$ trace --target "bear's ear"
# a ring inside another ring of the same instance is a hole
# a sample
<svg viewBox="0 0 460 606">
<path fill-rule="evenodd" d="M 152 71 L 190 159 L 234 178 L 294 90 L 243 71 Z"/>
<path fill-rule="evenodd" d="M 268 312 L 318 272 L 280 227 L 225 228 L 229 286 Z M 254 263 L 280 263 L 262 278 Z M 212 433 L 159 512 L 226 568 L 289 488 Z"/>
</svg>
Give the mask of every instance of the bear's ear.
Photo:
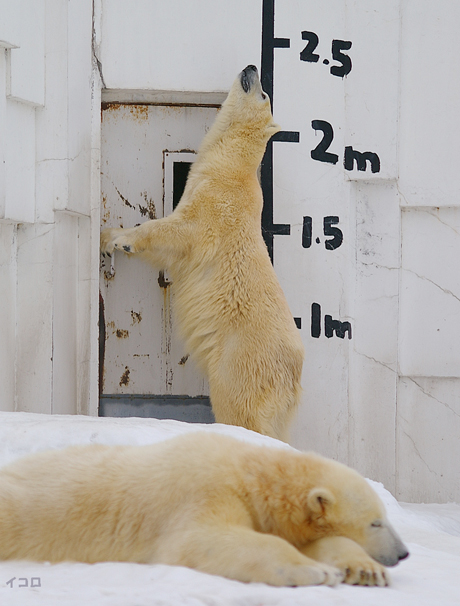
<svg viewBox="0 0 460 606">
<path fill-rule="evenodd" d="M 307 498 L 307 504 L 310 510 L 316 514 L 324 515 L 330 506 L 331 506 L 335 503 L 335 499 L 332 493 L 326 488 L 318 487 L 320 488 L 315 488 L 310 491 Z"/>
</svg>

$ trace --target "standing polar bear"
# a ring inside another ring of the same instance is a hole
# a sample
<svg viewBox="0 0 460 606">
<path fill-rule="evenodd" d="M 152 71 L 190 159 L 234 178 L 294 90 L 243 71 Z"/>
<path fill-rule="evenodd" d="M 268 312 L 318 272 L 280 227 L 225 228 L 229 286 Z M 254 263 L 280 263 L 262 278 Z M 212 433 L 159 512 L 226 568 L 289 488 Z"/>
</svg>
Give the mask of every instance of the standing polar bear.
<svg viewBox="0 0 460 606">
<path fill-rule="evenodd" d="M 268 139 L 281 129 L 273 121 L 269 97 L 262 91 L 256 67 L 249 65 L 238 76 L 211 129 L 205 138 L 190 172 L 182 198 L 173 214 L 162 219 L 148 221 L 137 227 L 105 229 L 101 235 L 101 253 L 110 254 L 115 250 L 138 254 L 158 267 L 167 269 L 173 281 L 175 292 L 175 311 L 180 331 L 190 352 L 208 376 L 212 408 L 217 422 L 242 426 L 266 435 L 287 440 L 287 427 L 301 395 L 301 374 L 304 355 L 303 344 L 269 258 L 261 233 L 262 194 L 257 173 Z"/>
<path fill-rule="evenodd" d="M 387 520 L 383 504 L 364 478 L 346 466 L 312 453 L 300 453 L 291 449 L 257 446 L 215 433 L 197 431 L 148 446 L 79 446 L 32 455 L 0 469 L 0 559 L 26 559 L 55 562 L 64 561 L 122 561 L 183 566 L 245 582 L 260 582 L 280 586 L 346 583 L 383 586 L 388 584 L 387 572 L 381 564 L 392 566 L 409 554 Z"/>
</svg>

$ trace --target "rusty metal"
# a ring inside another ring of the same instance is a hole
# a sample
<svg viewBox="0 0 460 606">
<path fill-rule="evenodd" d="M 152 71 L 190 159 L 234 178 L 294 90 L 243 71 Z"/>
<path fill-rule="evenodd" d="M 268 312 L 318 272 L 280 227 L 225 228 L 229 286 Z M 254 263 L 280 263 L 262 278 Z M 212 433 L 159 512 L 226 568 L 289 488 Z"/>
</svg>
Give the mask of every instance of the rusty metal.
<svg viewBox="0 0 460 606">
<path fill-rule="evenodd" d="M 146 203 L 145 207 L 138 204 L 139 211 L 143 217 L 147 215 L 150 220 L 156 219 L 157 217 L 155 204 L 153 199 L 148 197 L 148 193 L 145 191 L 141 193 L 141 194 L 144 199 Z"/>
<path fill-rule="evenodd" d="M 114 186 L 117 193 L 122 200 L 124 204 L 130 208 L 134 209 L 136 207 L 130 203 L 121 193 L 116 186 Z"/>
<path fill-rule="evenodd" d="M 125 365 L 125 369 L 120 379 L 119 385 L 121 386 L 119 387 L 127 386 L 129 383 L 130 377 L 129 379 L 130 372 L 129 368 L 126 366 Z"/>
<path fill-rule="evenodd" d="M 132 325 L 133 326 L 135 325 L 133 324 L 140 323 L 142 320 L 142 316 L 140 312 L 136 312 L 132 310 L 131 309 Z"/>
<path fill-rule="evenodd" d="M 159 273 L 158 279 L 158 283 L 160 287 L 165 289 L 169 287 L 172 283 L 172 282 L 166 279 L 164 270 L 160 270 Z"/>
<path fill-rule="evenodd" d="M 173 328 L 172 309 L 174 295 L 170 288 L 172 281 L 166 270 L 148 277 L 149 267 L 135 258 L 128 258 L 118 252 L 103 259 L 101 269 L 101 290 L 105 304 L 106 335 L 104 377 L 104 392 L 127 397 L 134 393 L 166 395 L 177 393 L 207 394 L 207 385 L 183 350 Z M 191 117 L 190 110 L 184 111 L 184 104 L 118 103 L 103 104 L 105 113 L 102 132 L 101 192 L 102 196 L 101 223 L 103 227 L 131 227 L 169 214 L 172 209 L 165 213 L 162 202 L 164 194 L 164 150 L 170 147 L 180 152 L 193 153 L 199 142 L 195 127 L 188 132 L 187 122 Z M 203 132 L 208 128 L 215 114 L 215 109 L 205 110 L 201 109 L 193 119 L 203 120 Z M 117 280 L 114 276 L 113 263 L 117 264 Z M 155 165 L 150 169 L 149 159 L 154 159 Z M 168 174 L 168 189 L 173 186 Z"/>
<path fill-rule="evenodd" d="M 106 336 L 105 317 L 105 313 L 104 302 L 101 291 L 99 294 L 99 359 L 99 394 L 103 394 L 104 374 L 105 346 Z"/>
<path fill-rule="evenodd" d="M 143 103 L 135 102 L 106 102 L 101 102 L 101 113 L 115 111 L 119 110 L 121 108 L 133 106 L 140 107 L 144 107 L 148 108 L 150 106 L 170 108 L 181 108 L 185 107 L 198 108 L 206 108 L 221 109 L 221 103 L 193 103 L 179 102 L 175 103 L 159 102 L 148 102 Z"/>
</svg>

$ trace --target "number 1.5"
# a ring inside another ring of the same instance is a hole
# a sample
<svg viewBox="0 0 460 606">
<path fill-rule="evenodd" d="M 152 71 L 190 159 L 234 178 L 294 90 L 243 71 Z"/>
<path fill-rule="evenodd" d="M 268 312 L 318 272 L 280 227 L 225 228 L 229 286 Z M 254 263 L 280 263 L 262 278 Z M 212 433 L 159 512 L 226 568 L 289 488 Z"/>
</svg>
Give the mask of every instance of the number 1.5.
<svg viewBox="0 0 460 606">
<path fill-rule="evenodd" d="M 323 218 L 323 230 L 324 236 L 332 236 L 331 240 L 325 240 L 324 242 L 326 250 L 334 250 L 343 244 L 343 232 L 338 228 L 332 226 L 339 223 L 339 216 L 328 216 Z M 310 248 L 312 241 L 312 217 L 306 215 L 303 219 L 302 242 L 303 248 Z M 318 236 L 315 241 L 320 245 L 320 239 Z"/>
</svg>

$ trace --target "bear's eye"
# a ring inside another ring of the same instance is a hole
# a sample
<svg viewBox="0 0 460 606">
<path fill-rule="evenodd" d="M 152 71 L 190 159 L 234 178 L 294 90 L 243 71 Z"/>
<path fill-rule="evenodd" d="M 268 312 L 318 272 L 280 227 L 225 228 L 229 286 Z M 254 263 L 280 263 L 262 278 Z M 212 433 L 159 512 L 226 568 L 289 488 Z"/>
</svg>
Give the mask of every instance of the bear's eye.
<svg viewBox="0 0 460 606">
<path fill-rule="evenodd" d="M 377 520 L 372 523 L 371 524 L 372 527 L 382 527 L 382 522 L 379 520 Z"/>
<path fill-rule="evenodd" d="M 264 101 L 267 97 L 267 96 L 263 91 L 262 93 L 262 98 Z"/>
</svg>

